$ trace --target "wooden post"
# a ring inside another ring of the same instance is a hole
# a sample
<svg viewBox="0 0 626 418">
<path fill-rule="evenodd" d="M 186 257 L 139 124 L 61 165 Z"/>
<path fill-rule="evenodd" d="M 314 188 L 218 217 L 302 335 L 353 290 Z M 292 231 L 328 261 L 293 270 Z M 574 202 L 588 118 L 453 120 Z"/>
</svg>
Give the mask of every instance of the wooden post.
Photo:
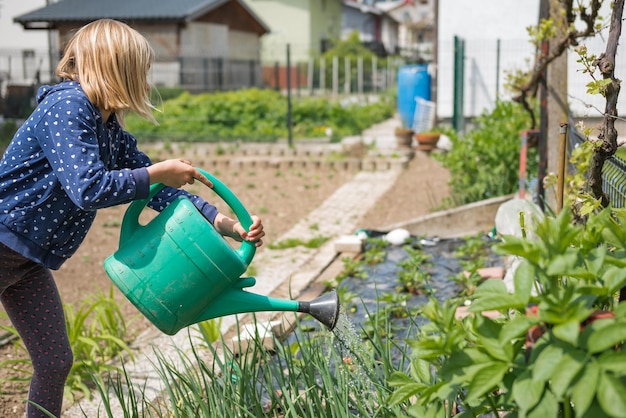
<svg viewBox="0 0 626 418">
<path fill-rule="evenodd" d="M 560 126 L 560 137 L 559 156 L 558 179 L 557 202 L 557 209 L 556 213 L 559 214 L 563 208 L 564 190 L 565 176 L 566 172 L 565 168 L 567 159 L 567 140 L 568 124 L 562 123 Z"/>
</svg>

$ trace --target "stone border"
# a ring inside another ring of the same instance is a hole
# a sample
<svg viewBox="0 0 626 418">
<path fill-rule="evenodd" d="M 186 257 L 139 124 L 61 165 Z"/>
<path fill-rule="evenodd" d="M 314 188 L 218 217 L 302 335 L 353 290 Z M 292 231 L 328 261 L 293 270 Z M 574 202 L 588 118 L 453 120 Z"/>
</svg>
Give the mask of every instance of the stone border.
<svg viewBox="0 0 626 418">
<path fill-rule="evenodd" d="M 474 234 L 484 231 L 490 231 L 495 225 L 495 219 L 496 213 L 501 204 L 512 199 L 515 195 L 507 195 L 472 203 L 451 209 L 433 213 L 412 219 L 388 225 L 382 230 L 389 231 L 399 228 L 406 229 L 413 235 L 437 236 L 443 238 L 456 238 Z"/>
</svg>

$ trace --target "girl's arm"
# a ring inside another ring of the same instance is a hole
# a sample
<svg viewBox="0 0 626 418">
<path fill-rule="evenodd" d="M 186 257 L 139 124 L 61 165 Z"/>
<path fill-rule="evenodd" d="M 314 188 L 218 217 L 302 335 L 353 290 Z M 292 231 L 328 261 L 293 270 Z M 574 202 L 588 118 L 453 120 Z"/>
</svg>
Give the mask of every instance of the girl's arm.
<svg viewBox="0 0 626 418">
<path fill-rule="evenodd" d="M 163 209 L 177 196 L 186 195 L 211 223 L 212 222 L 221 235 L 230 237 L 238 241 L 246 240 L 254 243 L 258 247 L 263 244 L 262 238 L 265 234 L 261 219 L 256 216 L 252 216 L 253 221 L 248 232 L 244 229 L 240 222 L 218 212 L 216 207 L 207 202 L 199 196 L 191 194 L 184 190 L 177 189 L 187 184 L 193 184 L 197 179 L 208 187 L 213 187 L 212 183 L 196 169 L 192 165 L 190 161 L 179 159 L 167 160 L 155 164 L 151 164 L 149 157 L 138 149 L 136 138 L 124 131 L 127 136 L 125 143 L 130 146 L 124 154 L 132 165 L 147 166 L 151 184 L 162 183 L 169 187 L 164 187 L 152 200 L 148 206 L 159 211 Z"/>
<path fill-rule="evenodd" d="M 212 187 L 212 183 L 196 169 L 192 166 L 191 162 L 180 159 L 168 160 L 153 164 L 148 156 L 138 149 L 136 137 L 123 130 L 123 149 L 119 150 L 123 159 L 117 163 L 123 167 L 133 168 L 138 167 L 144 167 L 148 170 L 149 184 L 161 183 L 166 186 L 155 195 L 148 205 L 152 209 L 161 211 L 178 196 L 187 196 L 210 222 L 214 223 L 218 211 L 216 207 L 199 196 L 178 188 L 187 184 L 193 184 L 195 180 L 199 180 L 208 187 Z"/>
</svg>

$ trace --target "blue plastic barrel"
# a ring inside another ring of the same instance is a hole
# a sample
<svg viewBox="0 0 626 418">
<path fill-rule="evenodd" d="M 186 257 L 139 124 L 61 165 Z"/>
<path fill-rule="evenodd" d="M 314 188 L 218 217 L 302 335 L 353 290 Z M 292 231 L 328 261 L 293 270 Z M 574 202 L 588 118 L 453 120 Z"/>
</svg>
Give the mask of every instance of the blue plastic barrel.
<svg viewBox="0 0 626 418">
<path fill-rule="evenodd" d="M 428 72 L 428 65 L 405 65 L 398 68 L 397 91 L 397 103 L 399 116 L 404 126 L 411 128 L 413 125 L 413 120 L 416 107 L 416 98 L 419 97 L 429 101 L 431 96 L 430 90 L 431 84 L 431 78 Z"/>
</svg>

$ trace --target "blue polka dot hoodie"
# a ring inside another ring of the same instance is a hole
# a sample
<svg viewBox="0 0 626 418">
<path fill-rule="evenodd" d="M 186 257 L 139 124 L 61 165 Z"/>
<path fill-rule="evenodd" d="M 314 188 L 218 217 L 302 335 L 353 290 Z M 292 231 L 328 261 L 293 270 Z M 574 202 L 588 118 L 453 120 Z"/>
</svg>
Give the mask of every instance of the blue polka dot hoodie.
<svg viewBox="0 0 626 418">
<path fill-rule="evenodd" d="M 149 177 L 146 167 L 151 164 L 149 157 L 138 150 L 136 139 L 121 128 L 114 115 L 105 122 L 97 108 L 93 106 L 77 82 L 65 81 L 53 86 L 42 86 L 37 93 L 38 106 L 16 133 L 0 162 L 0 242 L 27 258 L 52 269 L 58 269 L 78 248 L 90 228 L 98 209 L 147 198 L 149 194 Z M 209 221 L 213 222 L 217 212 L 216 208 L 199 197 L 177 189 L 165 187 L 151 200 L 149 206 L 159 211 L 180 194 L 188 196 Z"/>
</svg>

